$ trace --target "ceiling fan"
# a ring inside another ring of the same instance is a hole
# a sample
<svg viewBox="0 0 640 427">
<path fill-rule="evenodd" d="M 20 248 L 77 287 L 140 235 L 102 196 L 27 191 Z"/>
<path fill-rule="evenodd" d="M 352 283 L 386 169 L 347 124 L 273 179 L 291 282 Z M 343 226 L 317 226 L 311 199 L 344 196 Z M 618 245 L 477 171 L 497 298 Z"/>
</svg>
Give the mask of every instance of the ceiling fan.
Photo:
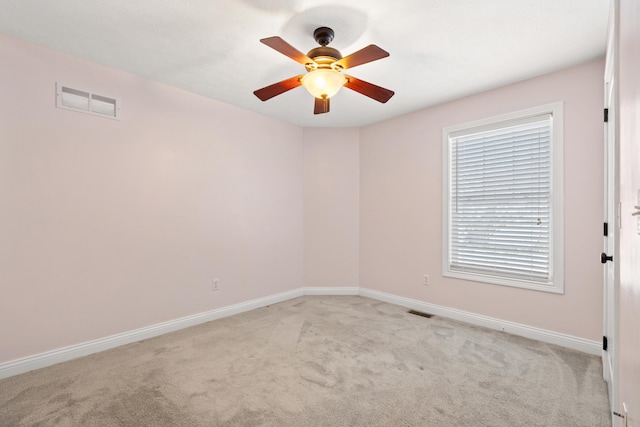
<svg viewBox="0 0 640 427">
<path fill-rule="evenodd" d="M 327 46 L 334 39 L 334 31 L 327 27 L 319 27 L 314 32 L 314 38 L 320 46 L 311 50 L 305 55 L 278 36 L 270 37 L 259 41 L 305 66 L 307 73 L 290 78 L 254 91 L 254 93 L 260 100 L 264 101 L 302 85 L 315 97 L 314 114 L 321 114 L 328 113 L 330 108 L 330 98 L 336 94 L 342 86 L 346 87 L 380 102 L 385 103 L 394 95 L 393 91 L 381 87 L 342 73 L 342 71 L 363 64 L 387 57 L 389 53 L 375 45 L 370 45 L 343 58 L 339 50 Z"/>
</svg>

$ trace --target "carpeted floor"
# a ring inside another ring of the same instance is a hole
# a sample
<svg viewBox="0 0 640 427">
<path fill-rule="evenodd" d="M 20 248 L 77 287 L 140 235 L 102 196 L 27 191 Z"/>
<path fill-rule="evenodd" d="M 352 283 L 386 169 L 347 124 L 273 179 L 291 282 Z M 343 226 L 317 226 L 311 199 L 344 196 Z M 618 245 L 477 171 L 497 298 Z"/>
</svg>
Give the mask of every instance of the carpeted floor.
<svg viewBox="0 0 640 427">
<path fill-rule="evenodd" d="M 405 308 L 362 297 L 350 296 L 307 296 L 212 322 L 0 381 L 0 426 L 492 426 L 597 427 L 610 426 L 607 392 L 599 357 L 438 317 L 426 318 L 408 314 Z"/>
</svg>

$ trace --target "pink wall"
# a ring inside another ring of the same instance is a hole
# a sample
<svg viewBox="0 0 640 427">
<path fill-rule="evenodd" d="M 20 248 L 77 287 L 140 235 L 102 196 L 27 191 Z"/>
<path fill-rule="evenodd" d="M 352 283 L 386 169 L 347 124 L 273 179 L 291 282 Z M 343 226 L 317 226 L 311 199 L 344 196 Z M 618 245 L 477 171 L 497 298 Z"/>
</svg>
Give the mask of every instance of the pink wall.
<svg viewBox="0 0 640 427">
<path fill-rule="evenodd" d="M 602 272 L 597 257 L 601 249 L 602 195 L 602 62 L 595 62 L 464 99 L 362 129 L 304 129 L 5 36 L 0 36 L 0 93 L 6 102 L 0 102 L 0 321 L 0 363 L 6 361 L 305 286 L 359 286 L 582 337 L 598 340 L 602 330 Z M 441 274 L 441 127 L 561 100 L 565 102 L 566 294 L 558 295 L 442 278 Z M 116 121 L 55 108 L 55 81 L 122 99 L 122 120 Z M 220 291 L 209 290 L 213 278 L 220 278 Z M 431 286 L 421 285 L 424 273 L 431 275 Z"/>
<path fill-rule="evenodd" d="M 602 269 L 598 257 L 602 247 L 603 189 L 603 127 L 602 118 L 604 62 L 597 61 L 480 94 L 361 129 L 360 143 L 360 286 L 397 295 L 593 340 L 600 340 L 602 333 Z M 442 235 L 442 128 L 558 101 L 564 101 L 565 195 L 565 294 L 560 295 L 442 277 Z M 423 286 L 423 274 L 430 275 L 431 286 Z"/>
<path fill-rule="evenodd" d="M 619 377 L 620 381 L 619 400 L 627 404 L 629 412 L 628 426 L 640 426 L 640 237 L 640 217 L 630 215 L 637 210 L 633 207 L 640 204 L 639 196 L 640 186 L 640 4 L 635 0 L 620 0 L 619 86 L 620 94 L 619 102 L 620 122 L 620 190 L 621 212 L 620 248 L 619 343 Z M 617 408 L 620 412 L 622 407 Z"/>
<path fill-rule="evenodd" d="M 359 129 L 348 129 L 306 128 L 304 132 L 304 210 L 305 223 L 304 286 L 358 286 L 359 238 Z"/>
<path fill-rule="evenodd" d="M 0 362 L 6 361 L 297 288 L 303 283 L 303 153 L 301 128 L 5 36 L 0 37 L 0 237 Z M 122 99 L 122 119 L 118 121 L 55 108 L 55 81 Z M 211 292 L 211 280 L 220 278 L 220 291 Z"/>
</svg>

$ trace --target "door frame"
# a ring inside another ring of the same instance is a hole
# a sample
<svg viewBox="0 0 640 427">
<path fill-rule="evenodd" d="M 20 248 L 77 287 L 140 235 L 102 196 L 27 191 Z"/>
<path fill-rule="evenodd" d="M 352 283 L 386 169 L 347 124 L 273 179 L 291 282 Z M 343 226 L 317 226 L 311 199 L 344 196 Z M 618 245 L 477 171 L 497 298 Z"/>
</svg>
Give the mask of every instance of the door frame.
<svg viewBox="0 0 640 427">
<path fill-rule="evenodd" d="M 612 413 L 618 409 L 618 351 L 619 347 L 618 332 L 619 297 L 619 239 L 620 217 L 619 184 L 619 150 L 618 85 L 618 43 L 619 13 L 618 0 L 612 0 L 610 8 L 604 81 L 604 103 L 608 113 L 608 119 L 604 125 L 604 222 L 608 224 L 608 233 L 603 239 L 603 251 L 608 255 L 613 257 L 613 262 L 606 262 L 603 268 L 603 334 L 607 339 L 607 350 L 602 350 L 603 375 L 608 387 L 613 426 L 619 425 L 619 421 Z"/>
</svg>

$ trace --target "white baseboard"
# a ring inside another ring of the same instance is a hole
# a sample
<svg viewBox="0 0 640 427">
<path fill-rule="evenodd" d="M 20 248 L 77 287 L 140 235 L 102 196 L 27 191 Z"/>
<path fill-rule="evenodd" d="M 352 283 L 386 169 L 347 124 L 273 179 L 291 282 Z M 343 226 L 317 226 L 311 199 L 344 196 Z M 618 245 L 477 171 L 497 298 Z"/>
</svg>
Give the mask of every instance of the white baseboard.
<svg viewBox="0 0 640 427">
<path fill-rule="evenodd" d="M 450 308 L 368 289 L 355 287 L 303 287 L 294 290 L 217 309 L 102 338 L 50 351 L 0 364 L 0 379 L 31 371 L 135 342 L 211 321 L 263 307 L 305 295 L 359 295 L 421 311 L 529 338 L 570 348 L 594 355 L 601 355 L 600 343 L 559 333 Z"/>
<path fill-rule="evenodd" d="M 601 342 L 590 340 L 569 335 L 512 322 L 438 305 L 363 288 L 359 288 L 359 295 L 398 305 L 419 311 L 493 329 L 528 338 L 569 348 L 597 356 L 601 356 Z"/>
<path fill-rule="evenodd" d="M 326 287 L 306 287 L 302 288 L 304 295 L 352 295 L 359 295 L 359 287 Z"/>
<path fill-rule="evenodd" d="M 302 287 L 294 290 L 225 307 L 193 315 L 106 337 L 34 355 L 0 364 L 0 379 L 9 377 L 33 370 L 42 368 L 117 347 L 182 329 L 277 303 L 304 295 Z"/>
</svg>

